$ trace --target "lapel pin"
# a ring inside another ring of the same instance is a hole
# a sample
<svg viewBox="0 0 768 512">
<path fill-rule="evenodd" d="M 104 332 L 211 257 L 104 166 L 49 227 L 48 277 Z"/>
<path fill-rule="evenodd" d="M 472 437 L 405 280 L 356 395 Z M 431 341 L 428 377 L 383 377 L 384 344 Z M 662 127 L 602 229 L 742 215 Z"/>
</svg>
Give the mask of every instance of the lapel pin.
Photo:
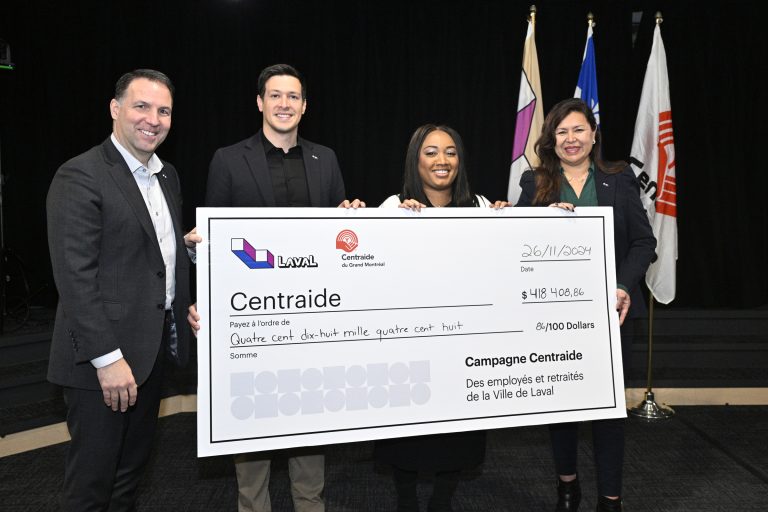
<svg viewBox="0 0 768 512">
<path fill-rule="evenodd" d="M 312 156 L 311 154 L 312 158 L 317 160 L 318 158 L 316 155 L 312 154 Z"/>
<path fill-rule="evenodd" d="M 602 185 L 606 187 L 610 187 L 609 186 L 606 182 L 602 182 Z"/>
</svg>

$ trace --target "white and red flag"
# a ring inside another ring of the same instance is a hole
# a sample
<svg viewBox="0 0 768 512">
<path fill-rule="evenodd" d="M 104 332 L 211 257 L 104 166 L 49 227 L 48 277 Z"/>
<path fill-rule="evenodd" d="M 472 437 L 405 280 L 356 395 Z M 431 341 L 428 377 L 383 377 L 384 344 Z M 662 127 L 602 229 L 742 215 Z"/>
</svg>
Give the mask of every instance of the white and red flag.
<svg viewBox="0 0 768 512">
<path fill-rule="evenodd" d="M 677 228 L 675 151 L 666 57 L 659 24 L 655 28 L 652 48 L 645 75 L 635 129 L 630 161 L 641 186 L 641 199 L 645 207 L 657 241 L 657 259 L 650 267 L 646 275 L 646 284 L 657 301 L 666 305 L 676 297 Z"/>
</svg>

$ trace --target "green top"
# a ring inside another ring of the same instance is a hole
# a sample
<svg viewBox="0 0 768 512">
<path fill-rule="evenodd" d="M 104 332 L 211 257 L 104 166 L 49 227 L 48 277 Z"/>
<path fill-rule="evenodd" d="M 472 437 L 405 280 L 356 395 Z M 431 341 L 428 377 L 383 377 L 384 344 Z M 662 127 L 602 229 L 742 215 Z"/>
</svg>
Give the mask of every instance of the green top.
<svg viewBox="0 0 768 512">
<path fill-rule="evenodd" d="M 562 184 L 560 196 L 560 201 L 571 203 L 576 207 L 581 206 L 585 207 L 592 206 L 598 206 L 595 182 L 594 177 L 594 164 L 591 163 L 588 171 L 588 175 L 585 182 L 580 196 L 577 195 L 565 176 L 562 167 L 560 169 L 562 180 Z M 626 286 L 619 283 L 616 285 L 627 293 L 630 293 Z"/>
<path fill-rule="evenodd" d="M 564 174 L 562 167 L 560 169 L 562 179 L 562 183 L 560 197 L 561 201 L 573 204 L 575 207 L 580 206 L 588 207 L 589 206 L 598 206 L 598 202 L 597 197 L 594 176 L 594 164 L 591 163 L 589 168 L 587 177 L 582 190 L 581 196 L 577 196 L 574 190 Z"/>
</svg>

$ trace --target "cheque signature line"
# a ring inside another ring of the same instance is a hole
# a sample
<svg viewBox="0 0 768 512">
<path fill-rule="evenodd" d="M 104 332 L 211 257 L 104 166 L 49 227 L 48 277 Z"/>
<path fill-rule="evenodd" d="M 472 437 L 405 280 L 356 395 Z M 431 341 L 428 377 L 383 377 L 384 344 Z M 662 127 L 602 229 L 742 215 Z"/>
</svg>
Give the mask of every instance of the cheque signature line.
<svg viewBox="0 0 768 512">
<path fill-rule="evenodd" d="M 471 304 L 457 305 L 435 306 L 394 307 L 390 308 L 374 308 L 358 309 L 336 310 L 307 311 L 287 312 L 261 313 L 236 314 L 228 315 L 232 317 L 273 316 L 277 315 L 281 316 L 283 315 L 333 313 L 365 312 L 368 311 L 384 311 L 407 310 L 457 308 L 484 307 L 490 307 L 495 304 L 490 303 L 486 304 Z"/>
<path fill-rule="evenodd" d="M 592 258 L 581 258 L 579 259 L 528 259 L 520 260 L 521 263 L 527 263 L 534 262 L 538 263 L 545 262 L 573 262 L 592 261 Z"/>
<path fill-rule="evenodd" d="M 307 341 L 301 342 L 279 343 L 253 344 L 247 345 L 233 345 L 229 347 L 230 349 L 249 348 L 261 348 L 279 346 L 301 345 L 314 344 L 338 343 L 362 341 L 376 341 L 380 342 L 392 340 L 406 339 L 425 338 L 450 337 L 477 335 L 512 334 L 523 333 L 523 330 L 508 330 L 506 331 L 495 331 L 468 333 L 454 333 L 427 335 L 399 336 L 379 336 L 363 338 L 338 339 L 318 341 Z"/>
</svg>

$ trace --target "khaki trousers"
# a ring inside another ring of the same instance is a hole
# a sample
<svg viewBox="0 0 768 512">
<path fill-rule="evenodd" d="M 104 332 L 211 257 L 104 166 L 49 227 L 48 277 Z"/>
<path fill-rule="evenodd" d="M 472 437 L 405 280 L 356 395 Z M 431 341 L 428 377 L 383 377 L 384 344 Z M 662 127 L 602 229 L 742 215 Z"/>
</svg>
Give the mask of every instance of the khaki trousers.
<svg viewBox="0 0 768 512">
<path fill-rule="evenodd" d="M 238 488 L 238 512 L 271 512 L 271 503 L 268 489 L 270 477 L 272 451 L 263 453 L 253 453 L 239 454 L 234 456 Z M 324 455 L 320 454 L 306 455 L 298 455 L 297 450 L 288 450 L 289 455 L 288 462 L 289 476 L 291 484 L 291 493 L 295 512 L 325 512 L 323 495 L 324 481 Z"/>
</svg>

